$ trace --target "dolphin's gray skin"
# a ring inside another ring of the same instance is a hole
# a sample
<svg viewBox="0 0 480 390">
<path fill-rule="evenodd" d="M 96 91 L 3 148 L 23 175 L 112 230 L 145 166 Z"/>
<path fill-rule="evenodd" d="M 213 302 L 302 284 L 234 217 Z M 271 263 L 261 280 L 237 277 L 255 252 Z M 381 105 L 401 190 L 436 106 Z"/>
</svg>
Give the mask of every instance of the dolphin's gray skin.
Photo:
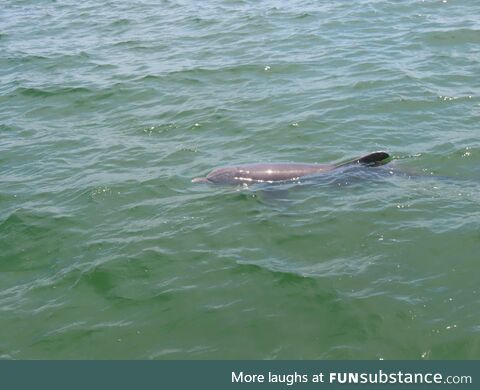
<svg viewBox="0 0 480 390">
<path fill-rule="evenodd" d="M 390 161 L 389 153 L 378 151 L 350 161 L 338 164 L 314 164 L 292 163 L 261 163 L 222 167 L 215 169 L 205 177 L 195 178 L 191 181 L 197 183 L 234 184 L 277 183 L 295 181 L 307 176 L 319 175 L 337 169 L 357 164 L 361 164 L 367 166 L 374 166 L 386 164 Z"/>
</svg>

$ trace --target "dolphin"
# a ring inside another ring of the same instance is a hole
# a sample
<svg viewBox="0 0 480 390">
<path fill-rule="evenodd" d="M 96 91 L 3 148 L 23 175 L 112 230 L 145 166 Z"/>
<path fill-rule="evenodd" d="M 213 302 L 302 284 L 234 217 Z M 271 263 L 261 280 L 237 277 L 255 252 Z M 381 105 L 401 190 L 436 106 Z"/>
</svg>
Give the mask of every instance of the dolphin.
<svg viewBox="0 0 480 390">
<path fill-rule="evenodd" d="M 262 163 L 228 166 L 216 168 L 205 177 L 194 178 L 191 182 L 198 183 L 229 184 L 240 184 L 247 185 L 259 183 L 278 183 L 295 181 L 308 176 L 314 176 L 319 175 L 339 169 L 356 165 L 369 166 L 377 166 L 387 164 L 390 160 L 390 155 L 382 151 L 378 151 L 358 158 L 341 163 L 335 164 L 318 164 L 296 163 Z"/>
</svg>

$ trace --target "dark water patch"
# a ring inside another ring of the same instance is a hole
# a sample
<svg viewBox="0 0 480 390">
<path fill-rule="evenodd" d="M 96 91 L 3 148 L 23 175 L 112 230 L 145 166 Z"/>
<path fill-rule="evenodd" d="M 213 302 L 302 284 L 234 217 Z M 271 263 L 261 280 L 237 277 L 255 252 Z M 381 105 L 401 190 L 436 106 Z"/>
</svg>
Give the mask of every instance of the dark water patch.
<svg viewBox="0 0 480 390">
<path fill-rule="evenodd" d="M 37 269 L 57 261 L 60 252 L 59 245 L 63 239 L 69 236 L 68 227 L 71 227 L 73 222 L 70 216 L 64 215 L 60 212 L 54 213 L 44 213 L 21 209 L 17 209 L 12 211 L 9 215 L 3 217 L 3 219 L 0 223 L 0 233 L 3 238 L 2 252 L 4 261 L 1 266 L 3 270 Z M 35 251 L 38 255 L 42 254 L 42 262 L 34 260 L 31 256 L 31 251 Z M 19 247 L 18 242 L 24 243 Z M 63 229 L 58 227 L 63 225 Z"/>
<path fill-rule="evenodd" d="M 122 18 L 111 22 L 110 27 L 114 28 L 119 27 L 121 27 L 129 25 L 132 23 L 132 20 L 126 18 Z"/>
<path fill-rule="evenodd" d="M 116 65 L 105 63 L 94 63 L 95 69 L 97 69 L 103 71 L 113 71 L 118 69 L 118 66 Z"/>
<path fill-rule="evenodd" d="M 7 57 L 7 59 L 11 61 L 12 65 L 14 63 L 18 65 L 18 64 L 23 65 L 30 65 L 33 63 L 43 62 L 43 63 L 47 62 L 51 60 L 51 56 L 41 55 L 34 55 L 26 53 L 18 53 L 14 56 Z"/>
<path fill-rule="evenodd" d="M 431 45 L 446 46 L 455 45 L 459 45 L 476 44 L 480 43 L 480 30 L 464 28 L 463 29 L 441 30 L 424 32 L 418 37 L 426 43 Z"/>
<path fill-rule="evenodd" d="M 110 293 L 114 288 L 116 284 L 113 279 L 112 275 L 107 271 L 103 271 L 100 269 L 95 269 L 83 276 L 83 277 L 88 284 L 94 289 L 96 293 L 104 297 Z"/>
</svg>

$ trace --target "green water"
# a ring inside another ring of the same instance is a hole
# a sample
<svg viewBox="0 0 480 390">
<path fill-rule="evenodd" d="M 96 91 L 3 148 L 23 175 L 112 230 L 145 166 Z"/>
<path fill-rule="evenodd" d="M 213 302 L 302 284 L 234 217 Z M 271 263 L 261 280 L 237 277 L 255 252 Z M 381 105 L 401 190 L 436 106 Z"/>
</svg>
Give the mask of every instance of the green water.
<svg viewBox="0 0 480 390">
<path fill-rule="evenodd" d="M 6 0 L 0 3 L 0 358 L 51 358 L 209 359 L 218 358 L 297 359 L 480 359 L 480 3 L 471 0 L 343 1 L 83 1 Z M 220 165 L 268 161 L 335 162 L 383 149 L 395 156 L 392 166 L 417 176 L 393 175 L 389 177 L 294 186 L 280 189 L 219 187 L 189 182 Z"/>
</svg>

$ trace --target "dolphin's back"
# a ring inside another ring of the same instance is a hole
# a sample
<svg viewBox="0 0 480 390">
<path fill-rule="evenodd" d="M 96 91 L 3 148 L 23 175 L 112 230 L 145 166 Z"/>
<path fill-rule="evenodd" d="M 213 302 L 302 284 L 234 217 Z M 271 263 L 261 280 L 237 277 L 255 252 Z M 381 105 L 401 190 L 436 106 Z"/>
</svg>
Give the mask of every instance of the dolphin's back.
<svg viewBox="0 0 480 390">
<path fill-rule="evenodd" d="M 214 183 L 224 183 L 228 184 L 243 183 L 260 183 L 264 182 L 268 183 L 293 180 L 306 176 L 324 172 L 333 169 L 335 166 L 328 165 L 312 164 L 290 163 L 261 163 L 257 164 L 250 164 L 234 166 L 221 167 L 214 170 L 206 176 L 206 181 Z"/>
</svg>

